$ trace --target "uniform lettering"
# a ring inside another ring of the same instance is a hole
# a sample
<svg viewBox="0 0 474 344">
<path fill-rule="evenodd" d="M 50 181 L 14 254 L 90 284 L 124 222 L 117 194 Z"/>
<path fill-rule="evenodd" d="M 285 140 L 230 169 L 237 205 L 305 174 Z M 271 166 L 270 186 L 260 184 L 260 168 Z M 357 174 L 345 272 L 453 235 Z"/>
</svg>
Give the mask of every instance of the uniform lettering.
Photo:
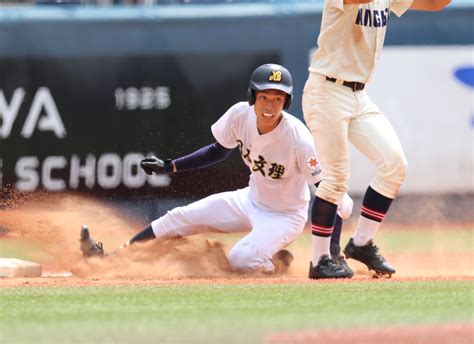
<svg viewBox="0 0 474 344">
<path fill-rule="evenodd" d="M 364 26 L 372 26 L 372 11 L 368 10 L 365 11 L 364 22 Z"/>
<path fill-rule="evenodd" d="M 389 14 L 389 9 L 387 8 L 384 10 L 374 10 L 362 8 L 359 8 L 356 19 L 355 24 L 357 25 L 369 27 L 383 27 L 387 26 L 388 22 Z"/>
<path fill-rule="evenodd" d="M 356 24 L 359 25 L 363 25 L 362 22 L 363 14 L 363 10 L 360 8 L 359 8 L 356 20 Z"/>
<path fill-rule="evenodd" d="M 265 158 L 260 155 L 258 156 L 258 160 L 253 160 L 254 166 L 253 164 L 252 171 L 257 172 L 255 171 L 260 171 L 263 176 L 265 176 L 264 166 L 267 162 L 266 163 Z"/>
<path fill-rule="evenodd" d="M 376 27 L 380 27 L 381 25 L 381 23 L 380 12 L 376 10 L 373 11 L 374 15 L 374 26 Z"/>
<path fill-rule="evenodd" d="M 284 166 L 276 163 L 272 163 L 271 166 L 271 167 L 268 172 L 268 174 L 271 178 L 276 179 L 282 179 L 282 175 L 284 174 L 285 168 Z"/>
<path fill-rule="evenodd" d="M 388 26 L 387 25 L 387 17 L 386 12 L 388 15 L 388 11 L 387 9 L 385 10 L 380 12 L 382 20 L 382 27 Z"/>
<path fill-rule="evenodd" d="M 251 158 L 250 157 L 250 149 L 244 147 L 243 143 L 241 140 L 237 140 L 239 149 L 241 153 L 241 157 L 244 161 L 244 162 L 246 161 L 251 164 L 252 162 Z"/>
<path fill-rule="evenodd" d="M 258 159 L 254 160 L 250 157 L 250 149 L 246 148 L 241 140 L 237 140 L 238 146 L 241 153 L 241 156 L 244 162 L 248 162 L 248 166 L 250 167 L 253 172 L 260 172 L 264 177 L 267 176 L 273 179 L 281 179 L 285 171 L 285 166 L 280 164 L 274 163 L 270 163 L 270 166 L 267 171 L 264 166 L 269 163 L 262 155 L 258 155 Z"/>
</svg>

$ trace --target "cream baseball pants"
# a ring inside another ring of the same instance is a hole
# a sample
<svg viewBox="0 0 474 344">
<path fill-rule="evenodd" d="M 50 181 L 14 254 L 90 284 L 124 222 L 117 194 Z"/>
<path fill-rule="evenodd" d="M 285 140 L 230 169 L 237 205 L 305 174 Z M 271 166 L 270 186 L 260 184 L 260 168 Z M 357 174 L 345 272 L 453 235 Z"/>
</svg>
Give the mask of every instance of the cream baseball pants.
<svg viewBox="0 0 474 344">
<path fill-rule="evenodd" d="M 375 165 L 377 172 L 370 185 L 375 191 L 389 198 L 395 198 L 403 181 L 406 176 L 407 162 L 397 134 L 388 120 L 378 107 L 371 101 L 366 91 L 354 91 L 350 88 L 337 83 L 327 81 L 325 76 L 311 72 L 303 91 L 302 105 L 305 121 L 312 133 L 323 172 L 323 179 L 316 192 L 316 196 L 338 205 L 348 188 L 348 180 L 350 176 L 349 141 Z"/>
</svg>

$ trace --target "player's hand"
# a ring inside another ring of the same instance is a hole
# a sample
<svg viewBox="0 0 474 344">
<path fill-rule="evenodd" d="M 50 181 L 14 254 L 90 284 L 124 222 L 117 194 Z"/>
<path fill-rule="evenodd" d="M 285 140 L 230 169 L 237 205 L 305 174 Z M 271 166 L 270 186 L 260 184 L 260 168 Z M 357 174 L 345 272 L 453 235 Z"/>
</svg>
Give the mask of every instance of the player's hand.
<svg viewBox="0 0 474 344">
<path fill-rule="evenodd" d="M 337 210 L 337 214 L 344 220 L 348 219 L 350 216 L 352 212 L 353 208 L 353 201 L 351 197 L 346 193 L 345 193 L 342 200 L 338 206 Z"/>
<path fill-rule="evenodd" d="M 171 160 L 169 159 L 164 161 L 154 156 L 150 156 L 152 157 L 146 157 L 140 161 L 140 166 L 148 175 L 152 175 L 153 173 L 160 174 L 167 174 L 173 172 L 173 164 Z"/>
</svg>

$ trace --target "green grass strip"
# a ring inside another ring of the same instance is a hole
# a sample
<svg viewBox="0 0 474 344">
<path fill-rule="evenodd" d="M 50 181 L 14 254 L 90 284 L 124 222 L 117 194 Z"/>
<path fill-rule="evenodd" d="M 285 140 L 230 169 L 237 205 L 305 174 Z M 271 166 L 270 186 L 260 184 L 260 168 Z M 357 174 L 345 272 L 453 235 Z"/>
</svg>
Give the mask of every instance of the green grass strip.
<svg viewBox="0 0 474 344">
<path fill-rule="evenodd" d="M 412 282 L 384 281 L 380 282 L 326 283 L 252 285 L 185 285 L 86 287 L 21 287 L 0 289 L 0 342 L 11 343 L 258 343 L 267 335 L 278 332 L 330 328 L 365 327 L 411 324 L 431 324 L 473 321 L 473 282 L 467 281 Z"/>
</svg>

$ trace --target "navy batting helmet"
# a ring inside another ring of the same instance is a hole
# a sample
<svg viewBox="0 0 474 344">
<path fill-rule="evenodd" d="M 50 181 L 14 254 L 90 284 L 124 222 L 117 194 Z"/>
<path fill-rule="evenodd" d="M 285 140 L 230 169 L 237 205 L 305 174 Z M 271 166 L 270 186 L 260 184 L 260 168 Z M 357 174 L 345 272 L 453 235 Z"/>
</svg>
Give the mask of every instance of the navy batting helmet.
<svg viewBox="0 0 474 344">
<path fill-rule="evenodd" d="M 274 89 L 282 91 L 287 94 L 287 97 L 284 105 L 284 109 L 288 109 L 290 107 L 293 95 L 293 86 L 292 77 L 289 71 L 283 66 L 276 64 L 264 64 L 255 69 L 251 76 L 247 93 L 248 102 L 252 106 L 255 102 L 255 92 L 271 89 Z"/>
</svg>

